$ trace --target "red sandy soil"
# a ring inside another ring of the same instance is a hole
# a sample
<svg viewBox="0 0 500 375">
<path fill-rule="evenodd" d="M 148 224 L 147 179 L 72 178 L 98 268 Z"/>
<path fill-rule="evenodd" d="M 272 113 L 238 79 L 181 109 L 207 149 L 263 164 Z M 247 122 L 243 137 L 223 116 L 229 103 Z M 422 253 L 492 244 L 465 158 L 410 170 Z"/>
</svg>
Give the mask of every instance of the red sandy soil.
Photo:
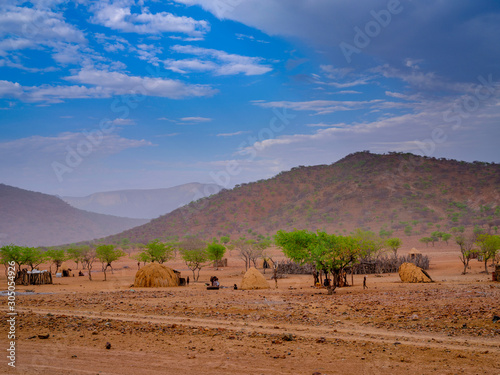
<svg viewBox="0 0 500 375">
<path fill-rule="evenodd" d="M 492 317 L 500 314 L 500 283 L 491 282 L 491 275 L 481 274 L 484 264 L 473 260 L 468 274 L 463 276 L 457 250 L 451 246 L 420 249 L 431 258 L 430 274 L 436 282 L 429 284 L 402 284 L 397 274 L 367 275 L 368 289 L 362 290 L 362 276 L 354 276 L 354 286 L 338 289 L 333 296 L 328 296 L 325 289 L 312 288 L 312 276 L 297 275 L 278 280 L 278 290 L 271 279 L 269 290 L 244 291 L 227 288 L 216 291 L 206 290 L 205 282 L 216 274 L 224 287 L 240 283 L 244 268 L 235 251 L 229 255 L 229 267 L 217 270 L 208 266 L 201 271 L 200 281 L 186 287 L 149 289 L 131 287 L 138 264 L 128 257 L 116 263 L 114 273 L 104 282 L 102 271 L 93 273 L 93 282 L 84 277 L 54 278 L 54 285 L 18 286 L 17 292 L 32 290 L 34 294 L 17 295 L 16 370 L 9 369 L 5 355 L 0 360 L 0 373 L 21 374 L 346 374 L 500 374 L 500 323 L 492 323 Z M 0 347 L 6 352 L 8 346 L 6 318 L 0 324 Z M 168 265 L 193 278 L 186 266 L 177 259 Z M 7 308 L 5 295 L 0 312 L 6 317 Z M 0 285 L 6 286 L 5 275 L 1 274 Z M 37 337 L 49 333 L 47 340 Z"/>
</svg>

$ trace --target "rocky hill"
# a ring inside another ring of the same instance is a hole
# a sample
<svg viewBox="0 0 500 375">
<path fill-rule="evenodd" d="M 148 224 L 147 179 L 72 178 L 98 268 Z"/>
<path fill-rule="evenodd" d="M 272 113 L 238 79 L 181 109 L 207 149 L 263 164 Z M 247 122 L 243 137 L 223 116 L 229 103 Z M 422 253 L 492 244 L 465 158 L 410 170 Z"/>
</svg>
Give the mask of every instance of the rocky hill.
<svg viewBox="0 0 500 375">
<path fill-rule="evenodd" d="M 460 161 L 422 157 L 410 154 L 392 153 L 381 155 L 368 152 L 359 152 L 348 156 L 334 164 L 305 167 L 301 166 L 279 174 L 273 178 L 242 185 L 190 204 L 158 218 L 147 224 L 110 237 L 105 241 L 113 242 L 126 237 L 133 242 L 145 242 L 157 238 L 192 235 L 207 239 L 213 236 L 229 235 L 233 236 L 271 235 L 280 229 L 290 230 L 294 228 L 314 230 L 323 229 L 337 233 L 346 233 L 356 228 L 362 228 L 375 231 L 386 230 L 400 236 L 422 236 L 436 230 L 444 231 L 459 226 L 471 227 L 477 224 L 491 231 L 500 225 L 500 164 L 477 162 L 471 163 Z"/>
<path fill-rule="evenodd" d="M 170 212 L 193 201 L 219 192 L 222 188 L 217 185 L 213 184 L 190 183 L 169 188 L 159 189 L 147 189 L 125 190 L 95 193 L 85 197 L 62 197 L 62 199 L 74 207 L 88 211 L 104 214 L 133 218 L 141 218 L 152 219 Z"/>
<path fill-rule="evenodd" d="M 6 185 L 0 183 L 0 246 L 12 243 L 25 246 L 48 246 L 90 240 L 121 232 L 127 229 L 146 223 L 148 220 L 124 218 L 93 213 L 76 209 L 55 196 L 29 191 Z"/>
</svg>

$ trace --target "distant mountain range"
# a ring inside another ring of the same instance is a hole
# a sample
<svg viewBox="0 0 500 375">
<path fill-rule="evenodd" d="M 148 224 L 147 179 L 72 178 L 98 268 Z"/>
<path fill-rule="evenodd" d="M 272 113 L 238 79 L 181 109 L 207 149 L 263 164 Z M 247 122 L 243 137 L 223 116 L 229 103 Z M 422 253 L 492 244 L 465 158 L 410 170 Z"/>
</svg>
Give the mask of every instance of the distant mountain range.
<svg viewBox="0 0 500 375">
<path fill-rule="evenodd" d="M 49 246 L 90 240 L 114 234 L 148 222 L 149 220 L 125 218 L 88 212 L 74 208 L 59 198 L 51 195 L 29 191 L 6 185 L 0 183 L 0 246 L 12 243 L 24 246 Z"/>
<path fill-rule="evenodd" d="M 60 197 L 66 202 L 72 206 L 84 210 L 104 214 L 124 217 L 152 219 L 170 212 L 193 201 L 219 192 L 222 188 L 218 185 L 212 184 L 191 183 L 169 188 L 155 189 L 119 190 L 120 191 L 101 192 L 95 193 L 85 197 Z"/>
<path fill-rule="evenodd" d="M 215 236 L 229 235 L 233 238 L 275 234 L 277 230 L 310 229 L 325 229 L 329 232 L 343 234 L 358 228 L 378 232 L 383 229 L 403 238 L 428 236 L 432 231 L 448 231 L 453 227 L 463 226 L 470 228 L 477 225 L 492 233 L 500 228 L 500 164 L 477 162 L 470 163 L 461 161 L 418 156 L 407 153 L 391 153 L 383 155 L 358 151 L 333 164 L 294 168 L 270 179 L 242 185 L 183 207 L 143 225 L 104 239 L 111 243 L 127 237 L 132 242 L 146 243 L 156 238 L 164 239 L 189 235 L 194 235 L 207 240 Z"/>
</svg>

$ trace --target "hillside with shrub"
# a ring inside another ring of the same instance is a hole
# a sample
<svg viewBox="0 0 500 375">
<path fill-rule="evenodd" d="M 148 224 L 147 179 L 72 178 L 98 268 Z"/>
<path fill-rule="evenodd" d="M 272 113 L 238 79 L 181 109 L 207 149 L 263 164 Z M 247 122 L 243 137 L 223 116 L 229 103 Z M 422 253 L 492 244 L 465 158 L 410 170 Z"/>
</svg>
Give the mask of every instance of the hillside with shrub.
<svg viewBox="0 0 500 375">
<path fill-rule="evenodd" d="M 223 235 L 232 237 L 275 234 L 277 230 L 306 229 L 310 230 L 323 229 L 332 233 L 345 234 L 357 228 L 401 236 L 425 236 L 436 231 L 447 231 L 454 227 L 472 228 L 478 226 L 491 233 L 497 232 L 500 221 L 500 164 L 480 162 L 467 162 L 418 156 L 407 153 L 374 154 L 366 151 L 352 154 L 330 165 L 300 166 L 269 179 L 241 185 L 195 202 L 143 225 L 105 239 L 106 242 L 117 242 L 126 237 L 133 242 L 146 243 L 155 238 L 164 239 L 175 237 L 194 236 L 204 239 Z"/>
</svg>

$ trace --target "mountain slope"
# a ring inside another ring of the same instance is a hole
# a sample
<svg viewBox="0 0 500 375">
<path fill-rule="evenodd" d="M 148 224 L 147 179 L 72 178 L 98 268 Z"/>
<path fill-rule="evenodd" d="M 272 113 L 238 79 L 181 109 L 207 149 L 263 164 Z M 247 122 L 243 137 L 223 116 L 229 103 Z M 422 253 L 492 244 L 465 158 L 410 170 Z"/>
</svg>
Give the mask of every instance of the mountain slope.
<svg viewBox="0 0 500 375">
<path fill-rule="evenodd" d="M 210 184 L 191 183 L 164 189 L 125 190 L 95 193 L 85 197 L 62 197 L 63 200 L 76 208 L 98 213 L 133 218 L 143 218 L 152 219 L 170 212 L 194 200 L 214 194 L 218 193 L 221 189 L 218 185 Z"/>
<path fill-rule="evenodd" d="M 12 243 L 27 246 L 47 246 L 89 240 L 120 232 L 138 225 L 144 224 L 147 220 L 123 218 L 93 213 L 76 209 L 55 196 L 29 191 L 6 185 L 0 184 L 0 245 Z"/>
<path fill-rule="evenodd" d="M 331 232 L 344 233 L 359 227 L 376 231 L 381 229 L 392 230 L 398 235 L 422 235 L 437 230 L 446 230 L 454 226 L 466 226 L 479 225 L 489 230 L 500 225 L 500 165 L 477 162 L 471 163 L 415 156 L 411 154 L 391 153 L 384 155 L 361 152 L 350 155 L 334 164 L 294 168 L 290 171 L 281 173 L 273 178 L 239 186 L 229 191 L 225 190 L 216 195 L 190 204 L 169 214 L 156 219 L 147 224 L 108 238 L 109 243 L 125 237 L 134 242 L 146 242 L 152 239 L 173 236 L 196 235 L 205 239 L 222 235 L 241 236 L 255 234 L 274 234 L 277 230 L 299 228 L 314 230 L 323 228 Z"/>
</svg>

